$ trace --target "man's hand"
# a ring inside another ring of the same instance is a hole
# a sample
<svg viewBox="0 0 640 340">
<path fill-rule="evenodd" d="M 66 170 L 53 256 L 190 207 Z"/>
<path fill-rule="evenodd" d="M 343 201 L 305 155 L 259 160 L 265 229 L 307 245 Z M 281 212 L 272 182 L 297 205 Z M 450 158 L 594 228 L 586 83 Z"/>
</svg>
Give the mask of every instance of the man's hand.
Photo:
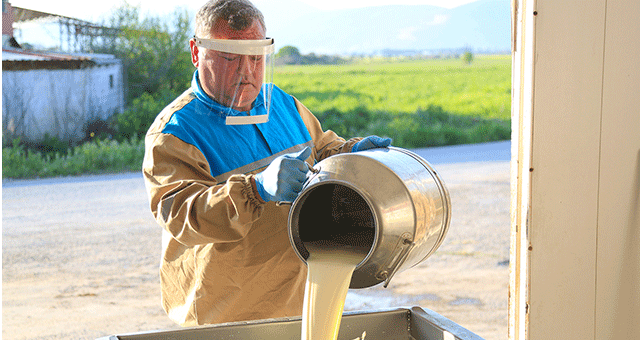
<svg viewBox="0 0 640 340">
<path fill-rule="evenodd" d="M 311 149 L 307 147 L 300 152 L 282 155 L 273 160 L 271 164 L 262 172 L 255 175 L 255 179 L 257 190 L 264 201 L 293 201 L 302 189 L 309 168 L 305 161 L 311 154 Z"/>
<path fill-rule="evenodd" d="M 370 149 L 375 148 L 379 148 L 388 147 L 391 143 L 392 140 L 389 138 L 384 138 L 373 135 L 374 136 L 369 136 L 356 143 L 352 148 L 352 152 L 356 152 Z"/>
</svg>

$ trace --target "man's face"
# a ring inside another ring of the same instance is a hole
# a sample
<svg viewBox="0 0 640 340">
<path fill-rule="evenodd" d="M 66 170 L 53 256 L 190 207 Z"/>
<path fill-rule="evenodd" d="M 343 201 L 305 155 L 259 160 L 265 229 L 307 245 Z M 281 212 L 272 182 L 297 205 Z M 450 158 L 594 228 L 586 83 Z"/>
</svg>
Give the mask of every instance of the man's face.
<svg viewBox="0 0 640 340">
<path fill-rule="evenodd" d="M 264 65 L 262 55 L 244 55 L 221 52 L 196 46 L 193 39 L 190 43 L 192 61 L 198 70 L 200 84 L 206 93 L 219 103 L 240 111 L 249 111 L 260 90 L 263 81 Z M 257 40 L 265 38 L 265 31 L 259 21 L 254 20 L 252 25 L 241 31 L 233 30 L 226 21 L 220 20 L 214 26 L 209 36 L 204 38 L 242 40 Z"/>
</svg>

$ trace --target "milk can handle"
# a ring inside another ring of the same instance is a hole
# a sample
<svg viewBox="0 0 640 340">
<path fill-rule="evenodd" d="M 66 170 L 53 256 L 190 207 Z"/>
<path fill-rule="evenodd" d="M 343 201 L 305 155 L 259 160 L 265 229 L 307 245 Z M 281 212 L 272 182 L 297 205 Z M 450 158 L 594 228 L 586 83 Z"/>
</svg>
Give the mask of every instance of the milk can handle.
<svg viewBox="0 0 640 340">
<path fill-rule="evenodd" d="M 319 173 L 320 173 L 320 167 L 317 168 L 319 169 L 314 169 L 316 168 L 309 166 L 307 163 L 308 171 L 309 173 L 310 171 L 313 175 L 307 179 L 303 185 L 304 186 L 311 178 Z M 294 203 L 291 201 L 277 201 L 276 204 L 276 206 L 287 205 L 291 205 Z"/>
<path fill-rule="evenodd" d="M 377 274 L 377 278 L 385 281 L 384 288 L 387 288 L 389 284 L 391 279 L 397 272 L 406 260 L 409 253 L 416 244 L 410 238 L 409 233 L 406 233 L 401 236 L 401 238 L 397 247 L 400 249 L 398 254 L 393 258 L 390 261 L 387 265 L 383 266 L 383 268 L 388 268 Z"/>
</svg>

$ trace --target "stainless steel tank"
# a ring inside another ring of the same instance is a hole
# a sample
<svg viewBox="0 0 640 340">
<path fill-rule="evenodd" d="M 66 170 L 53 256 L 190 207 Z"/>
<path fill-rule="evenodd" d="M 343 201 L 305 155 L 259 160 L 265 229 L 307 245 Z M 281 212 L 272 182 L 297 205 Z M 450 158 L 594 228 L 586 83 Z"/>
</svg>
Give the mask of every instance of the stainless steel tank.
<svg viewBox="0 0 640 340">
<path fill-rule="evenodd" d="M 323 160 L 314 166 L 312 177 L 308 180 L 290 210 L 288 225 L 290 240 L 299 257 L 304 261 L 310 256 L 305 245 L 327 241 L 347 248 L 364 250 L 367 255 L 353 273 L 350 288 L 366 288 L 384 282 L 385 288 L 395 273 L 414 266 L 426 259 L 441 245 L 449 227 L 451 208 L 449 193 L 440 177 L 431 165 L 421 157 L 405 149 L 390 147 L 369 150 L 355 153 L 339 154 Z"/>
</svg>

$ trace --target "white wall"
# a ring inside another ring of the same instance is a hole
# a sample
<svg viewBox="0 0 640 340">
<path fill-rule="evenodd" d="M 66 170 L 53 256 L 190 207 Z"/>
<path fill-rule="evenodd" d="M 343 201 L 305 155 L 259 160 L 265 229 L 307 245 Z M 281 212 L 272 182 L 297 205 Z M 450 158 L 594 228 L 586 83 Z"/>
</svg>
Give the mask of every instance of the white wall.
<svg viewBox="0 0 640 340">
<path fill-rule="evenodd" d="M 121 64 L 110 64 L 91 68 L 91 77 L 92 81 L 89 95 L 88 112 L 94 116 L 105 120 L 111 116 L 116 111 L 121 113 L 124 109 L 123 82 L 122 75 L 123 77 Z M 110 77 L 113 77 L 113 86 L 110 86 Z"/>
<path fill-rule="evenodd" d="M 510 314 L 510 339 L 634 339 L 640 335 L 640 73 L 640 2 L 593 0 L 517 0 L 516 36 L 517 42 L 514 54 L 514 120 L 512 251 Z"/>
<path fill-rule="evenodd" d="M 23 135 L 23 141 L 39 141 L 47 134 L 66 140 L 78 140 L 84 137 L 82 129 L 87 123 L 97 119 L 105 120 L 116 112 L 122 112 L 124 104 L 121 64 L 106 64 L 83 69 L 67 70 L 53 70 L 43 69 L 19 71 L 2 71 L 2 88 L 3 98 L 2 102 L 3 132 L 4 138 L 16 135 Z M 110 76 L 113 76 L 113 87 L 110 86 Z"/>
</svg>

